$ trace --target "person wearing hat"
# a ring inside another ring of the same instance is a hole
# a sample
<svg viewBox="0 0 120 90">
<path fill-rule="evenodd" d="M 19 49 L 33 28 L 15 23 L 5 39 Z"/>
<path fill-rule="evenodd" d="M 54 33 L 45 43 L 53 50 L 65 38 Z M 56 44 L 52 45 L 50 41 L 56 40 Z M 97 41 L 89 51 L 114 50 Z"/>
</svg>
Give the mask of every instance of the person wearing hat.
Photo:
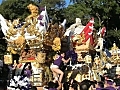
<svg viewBox="0 0 120 90">
<path fill-rule="evenodd" d="M 113 80 L 109 79 L 105 81 L 105 89 L 112 90 L 117 90 L 114 88 L 114 84 Z"/>
</svg>

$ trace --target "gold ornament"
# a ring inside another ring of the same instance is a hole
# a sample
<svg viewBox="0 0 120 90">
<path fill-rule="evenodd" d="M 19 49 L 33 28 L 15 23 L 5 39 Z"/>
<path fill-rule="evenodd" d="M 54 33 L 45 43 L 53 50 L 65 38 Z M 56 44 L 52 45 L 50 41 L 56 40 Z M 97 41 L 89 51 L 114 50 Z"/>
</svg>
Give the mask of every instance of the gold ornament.
<svg viewBox="0 0 120 90">
<path fill-rule="evenodd" d="M 14 54 L 18 53 L 11 47 L 8 47 L 7 50 L 8 51 L 13 54 Z"/>
<path fill-rule="evenodd" d="M 55 51 L 59 51 L 61 48 L 61 41 L 59 37 L 56 37 L 53 42 L 52 49 Z"/>
<path fill-rule="evenodd" d="M 23 36 L 19 36 L 18 39 L 14 40 L 14 44 L 18 47 L 16 48 L 23 48 L 25 42 L 25 38 Z"/>
<path fill-rule="evenodd" d="M 37 16 L 38 14 L 38 7 L 32 4 L 30 4 L 26 7 L 30 10 L 31 13 L 32 14 L 28 16 L 28 18 L 32 18 Z"/>
</svg>

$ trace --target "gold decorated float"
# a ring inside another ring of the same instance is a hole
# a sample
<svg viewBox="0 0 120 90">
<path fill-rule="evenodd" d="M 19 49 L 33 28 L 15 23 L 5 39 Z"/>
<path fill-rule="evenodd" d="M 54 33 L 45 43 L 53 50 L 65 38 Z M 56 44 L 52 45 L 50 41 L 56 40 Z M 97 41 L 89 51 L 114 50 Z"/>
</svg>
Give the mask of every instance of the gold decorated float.
<svg viewBox="0 0 120 90">
<path fill-rule="evenodd" d="M 5 35 L 5 39 L 6 39 L 8 44 L 7 51 L 11 53 L 9 55 L 4 55 L 4 60 L 5 64 L 11 64 L 13 63 L 12 56 L 11 54 L 18 54 L 20 55 L 19 62 L 20 64 L 24 64 L 30 62 L 32 66 L 32 69 L 33 73 L 31 77 L 31 81 L 32 81 L 34 86 L 43 86 L 46 81 L 46 77 L 47 78 L 49 77 L 48 81 L 52 80 L 52 74 L 49 67 L 54 58 L 49 56 L 48 54 L 52 52 L 58 52 L 63 48 L 61 43 L 62 39 L 66 38 L 66 36 L 70 38 L 70 42 L 67 43 L 71 44 L 68 46 L 70 50 L 74 49 L 78 56 L 78 60 L 77 58 L 79 69 L 80 68 L 84 69 L 75 77 L 76 81 L 81 82 L 82 80 L 89 79 L 100 80 L 100 78 L 97 74 L 103 69 L 102 64 L 102 60 L 105 64 L 106 63 L 108 58 L 102 51 L 103 47 L 103 38 L 99 37 L 99 39 L 96 34 L 98 33 L 93 29 L 93 26 L 94 20 L 90 20 L 89 25 L 83 26 L 80 18 L 76 18 L 76 23 L 70 26 L 65 32 L 64 28 L 62 24 L 59 25 L 58 23 L 53 24 L 51 23 L 47 23 L 47 27 L 43 26 L 40 26 L 40 23 L 44 24 L 46 20 L 41 21 L 41 17 L 39 14 L 38 7 L 32 4 L 30 4 L 27 6 L 31 13 L 30 15 L 25 18 L 25 21 L 21 27 L 17 28 L 14 27 L 16 27 L 20 24 L 19 19 L 19 18 L 12 21 L 8 20 L 7 22 L 5 19 L 6 24 L 4 26 L 8 27 L 7 28 Z M 112 60 L 112 61 L 118 63 L 120 62 L 119 49 L 114 43 L 111 49 L 112 56 L 109 60 L 113 59 Z M 95 57 L 94 62 L 92 62 L 92 57 L 89 55 L 90 51 L 96 51 L 101 53 L 102 57 Z M 72 70 L 68 75 L 68 79 L 72 73 Z M 94 44 L 90 41 L 94 38 Z M 102 46 L 99 50 L 96 47 Z M 81 64 L 79 64 L 81 62 L 85 62 Z M 90 64 L 92 65 L 94 66 L 90 66 Z M 71 35 L 69 34 L 74 33 Z M 85 55 L 84 57 L 82 56 Z"/>
<path fill-rule="evenodd" d="M 60 24 L 60 25 L 57 23 L 53 24 L 46 20 L 48 16 L 47 17 L 46 6 L 45 9 L 39 15 L 39 8 L 36 6 L 32 4 L 30 4 L 26 7 L 30 10 L 31 14 L 27 16 L 22 24 L 21 25 L 20 18 L 16 19 L 12 20 L 14 21 L 4 19 L 4 18 L 0 13 L 0 20 L 2 20 L 1 26 L 4 28 L 2 29 L 8 44 L 7 46 L 7 50 L 10 54 L 11 55 L 6 55 L 4 56 L 4 60 L 5 64 L 13 64 L 12 54 L 18 54 L 20 55 L 19 62 L 22 66 L 22 67 L 16 69 L 22 70 L 24 65 L 29 62 L 32 66 L 33 76 L 32 74 L 31 81 L 35 83 L 33 84 L 36 86 L 42 86 L 44 81 L 45 81 L 44 77 L 46 77 L 49 82 L 52 78 L 51 71 L 50 71 L 48 63 L 50 64 L 52 59 L 51 58 L 51 57 L 46 56 L 47 54 L 47 53 L 52 52 L 50 51 L 56 52 L 61 50 L 61 39 L 63 39 L 65 30 L 64 29 L 63 24 Z M 46 60 L 46 57 L 48 58 L 48 60 Z M 49 58 L 51 59 L 49 61 Z M 41 17 L 42 15 L 42 19 Z M 48 62 L 50 61 L 50 63 Z M 19 66 L 18 64 L 17 66 Z"/>
</svg>

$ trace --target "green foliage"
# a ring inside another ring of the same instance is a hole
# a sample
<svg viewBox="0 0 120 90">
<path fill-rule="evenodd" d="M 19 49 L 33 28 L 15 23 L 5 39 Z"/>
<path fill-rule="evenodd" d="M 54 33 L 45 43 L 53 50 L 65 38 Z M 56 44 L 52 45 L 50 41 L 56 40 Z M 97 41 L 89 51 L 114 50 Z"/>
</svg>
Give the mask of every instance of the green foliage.
<svg viewBox="0 0 120 90">
<path fill-rule="evenodd" d="M 75 22 L 75 18 L 81 18 L 84 25 L 86 25 L 87 20 L 86 22 L 86 20 L 90 19 L 90 15 L 87 13 L 92 10 L 90 8 L 84 9 L 87 7 L 83 4 L 73 4 L 75 5 L 70 5 L 64 10 L 65 14 L 65 18 L 67 19 L 67 23 L 74 23 Z"/>
<path fill-rule="evenodd" d="M 65 0 L 41 0 L 40 5 L 41 6 L 47 6 L 47 8 L 55 8 L 53 9 L 58 8 L 63 8 L 65 5 Z"/>
<path fill-rule="evenodd" d="M 4 54 L 6 50 L 6 45 L 5 40 L 1 39 L 0 40 L 0 60 L 3 60 Z"/>
<path fill-rule="evenodd" d="M 52 9 L 50 8 L 48 9 L 49 17 L 52 21 L 52 23 L 58 23 L 63 21 L 65 17 L 64 16 L 64 11 L 61 9 Z"/>
<path fill-rule="evenodd" d="M 28 9 L 27 10 L 27 5 L 29 5 L 31 3 L 35 4 L 34 3 L 32 0 L 6 0 L 5 2 L 4 0 L 0 6 L 0 12 L 6 19 L 11 20 L 19 18 L 22 20 L 24 20 L 30 13 Z"/>
<path fill-rule="evenodd" d="M 119 8 L 120 4 L 117 2 L 116 1 L 118 0 L 71 0 L 69 1 L 74 3 L 75 4 L 68 6 L 68 8 L 66 10 L 66 14 L 65 14 L 68 19 L 66 19 L 70 21 L 68 22 L 73 22 L 74 18 L 79 16 L 79 18 L 80 16 L 82 20 L 82 17 L 84 22 L 84 19 L 89 19 L 89 17 L 93 16 L 95 19 L 95 27 L 100 28 L 98 27 L 102 27 L 100 25 L 100 21 L 102 22 L 103 20 L 102 26 L 106 26 L 108 30 L 109 29 L 119 28 L 120 30 L 120 25 L 117 24 L 120 23 L 120 21 L 118 21 L 120 12 L 120 6 Z M 69 16 L 67 16 L 67 13 L 71 15 Z M 98 16 L 96 14 L 100 15 L 99 16 L 99 19 Z M 114 22 L 114 26 L 113 24 Z M 73 14 L 75 15 L 72 15 Z"/>
<path fill-rule="evenodd" d="M 64 17 L 63 13 L 63 9 L 65 6 L 65 0 L 41 0 L 40 4 L 38 5 L 41 7 L 47 6 L 45 7 L 47 7 L 47 11 L 50 19 L 51 19 L 53 23 L 57 23 L 56 22 L 58 23 L 62 21 L 63 21 Z"/>
<path fill-rule="evenodd" d="M 108 48 L 112 47 L 113 43 L 115 42 L 118 47 L 120 48 L 120 43 L 119 45 L 120 39 L 120 30 L 109 30 L 107 33 L 106 39 L 107 37 Z"/>
</svg>

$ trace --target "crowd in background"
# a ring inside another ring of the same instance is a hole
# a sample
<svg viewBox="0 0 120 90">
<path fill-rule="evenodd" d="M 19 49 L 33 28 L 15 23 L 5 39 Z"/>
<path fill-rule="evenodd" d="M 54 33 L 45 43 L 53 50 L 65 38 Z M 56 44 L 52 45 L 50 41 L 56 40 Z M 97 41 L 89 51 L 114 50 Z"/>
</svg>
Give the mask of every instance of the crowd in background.
<svg viewBox="0 0 120 90">
<path fill-rule="evenodd" d="M 108 70 L 108 72 L 102 75 L 100 75 L 100 80 L 98 81 L 93 79 L 93 80 L 86 79 L 80 82 L 78 82 L 75 78 L 76 75 L 72 75 L 74 76 L 71 78 L 70 77 L 68 81 L 63 80 L 67 77 L 65 75 L 64 77 L 65 71 L 66 70 L 62 70 L 62 66 L 65 66 L 65 64 L 68 65 L 66 64 L 70 63 L 71 58 L 65 58 L 65 53 L 63 52 L 59 53 L 61 54 L 56 54 L 56 55 L 52 64 L 50 67 L 50 69 L 52 72 L 53 76 L 53 80 L 47 83 L 48 84 L 44 86 L 44 89 L 53 90 L 62 90 L 60 89 L 65 90 L 120 90 L 120 74 L 112 73 L 114 72 Z M 20 74 L 18 75 L 24 76 L 30 78 L 30 77 L 32 74 L 32 68 L 30 63 L 26 63 L 25 67 L 24 65 L 24 70 L 22 71 L 22 75 Z M 7 69 L 5 68 L 9 76 L 11 72 L 13 77 L 10 78 L 12 78 L 18 74 L 15 74 L 15 70 L 17 66 L 20 66 L 20 64 L 18 65 L 15 61 L 13 65 L 9 65 L 5 67 L 9 67 Z M 0 66 L 0 70 L 3 70 L 3 63 L 1 60 Z M 72 63 L 72 67 L 75 64 L 79 63 L 75 61 L 73 61 Z M 78 57 L 76 56 L 75 55 L 73 59 Z M 80 68 L 77 68 L 77 70 L 80 70 Z M 73 50 L 72 53 L 75 53 Z M 4 73 L 5 72 L 0 72 L 0 73 Z M 27 90 L 31 90 L 29 89 L 24 89 Z M 68 66 L 64 67 L 66 68 Z M 6 80 L 8 79 L 7 77 Z M 7 82 L 6 83 L 7 85 Z"/>
</svg>

